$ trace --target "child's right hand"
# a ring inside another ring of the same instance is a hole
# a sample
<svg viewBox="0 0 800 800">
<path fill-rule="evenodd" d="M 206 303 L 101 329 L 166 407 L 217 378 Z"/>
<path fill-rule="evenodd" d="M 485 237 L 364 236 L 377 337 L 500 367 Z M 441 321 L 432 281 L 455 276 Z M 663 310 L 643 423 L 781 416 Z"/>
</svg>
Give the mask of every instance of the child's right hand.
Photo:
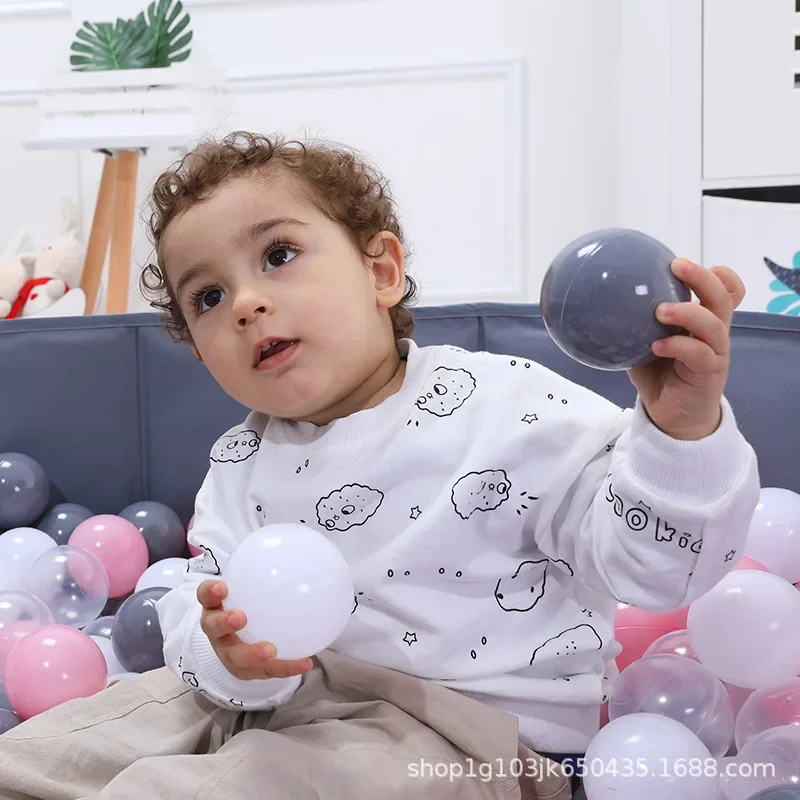
<svg viewBox="0 0 800 800">
<path fill-rule="evenodd" d="M 222 580 L 206 580 L 198 586 L 197 596 L 202 607 L 201 626 L 221 662 L 234 677 L 241 680 L 261 680 L 269 678 L 286 678 L 306 672 L 313 666 L 310 658 L 288 661 L 275 659 L 276 649 L 272 643 L 249 644 L 242 641 L 235 633 L 246 625 L 245 613 L 240 610 L 225 610 L 221 603 L 227 595 L 227 586 Z"/>
</svg>

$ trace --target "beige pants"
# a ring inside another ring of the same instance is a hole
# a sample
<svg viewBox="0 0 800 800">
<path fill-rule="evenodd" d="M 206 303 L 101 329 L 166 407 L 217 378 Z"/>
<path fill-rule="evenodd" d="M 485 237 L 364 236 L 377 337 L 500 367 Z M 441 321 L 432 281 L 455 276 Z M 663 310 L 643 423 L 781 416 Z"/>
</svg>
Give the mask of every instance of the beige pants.
<svg viewBox="0 0 800 800">
<path fill-rule="evenodd" d="M 218 800 L 406 800 L 417 797 L 441 800 L 566 800 L 571 797 L 569 781 L 549 762 L 517 743 L 517 719 L 439 686 L 326 651 L 320 655 L 292 700 L 273 712 L 238 712 L 221 709 L 187 687 L 165 668 L 115 685 L 90 698 L 69 702 L 20 725 L 0 737 L 0 799 L 5 800 Z"/>
</svg>

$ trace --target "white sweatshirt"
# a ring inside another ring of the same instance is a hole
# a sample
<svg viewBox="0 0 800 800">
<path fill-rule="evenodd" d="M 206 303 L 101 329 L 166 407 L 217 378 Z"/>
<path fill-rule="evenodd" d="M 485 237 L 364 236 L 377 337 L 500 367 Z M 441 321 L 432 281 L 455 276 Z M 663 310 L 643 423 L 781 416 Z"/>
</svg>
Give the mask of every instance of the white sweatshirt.
<svg viewBox="0 0 800 800">
<path fill-rule="evenodd" d="M 274 708 L 292 696 L 303 678 L 240 681 L 225 670 L 199 626 L 198 583 L 220 573 L 233 549 L 251 532 L 270 523 L 304 523 L 327 535 L 350 563 L 357 593 L 348 627 L 331 648 L 353 657 L 437 682 L 518 716 L 521 740 L 539 752 L 583 752 L 597 729 L 608 682 L 617 675 L 613 661 L 620 649 L 613 636 L 616 601 L 656 611 L 683 607 L 716 584 L 741 555 L 760 490 L 755 453 L 740 434 L 726 399 L 720 429 L 704 440 L 688 442 L 668 438 L 650 422 L 640 405 L 627 411 L 535 363 L 519 357 L 467 352 L 450 346 L 421 347 L 404 339 L 407 370 L 401 390 L 377 406 L 322 427 L 251 414 L 214 444 L 209 470 L 196 499 L 195 523 L 188 539 L 205 553 L 191 560 L 183 585 L 164 596 L 158 605 L 168 668 L 223 707 L 251 710 Z"/>
</svg>

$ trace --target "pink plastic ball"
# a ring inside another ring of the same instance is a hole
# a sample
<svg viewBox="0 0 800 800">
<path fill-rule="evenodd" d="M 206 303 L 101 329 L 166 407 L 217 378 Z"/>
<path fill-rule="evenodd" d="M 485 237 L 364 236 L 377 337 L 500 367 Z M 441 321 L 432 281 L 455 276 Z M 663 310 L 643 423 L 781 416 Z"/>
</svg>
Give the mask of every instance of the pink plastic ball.
<svg viewBox="0 0 800 800">
<path fill-rule="evenodd" d="M 743 570 L 753 570 L 767 572 L 772 572 L 763 563 L 752 557 L 746 554 L 743 555 L 732 569 L 732 571 Z"/>
<path fill-rule="evenodd" d="M 9 654 L 15 645 L 23 638 L 39 628 L 43 627 L 43 623 L 33 620 L 16 621 L 5 627 L 0 638 L 0 679 L 5 679 L 5 670 Z"/>
<path fill-rule="evenodd" d="M 188 548 L 190 553 L 193 558 L 202 554 L 202 550 L 194 545 L 188 542 Z M 193 528 L 195 519 L 195 515 L 193 514 L 188 524 L 187 529 L 187 535 Z"/>
<path fill-rule="evenodd" d="M 90 696 L 104 689 L 107 678 L 107 666 L 102 651 L 88 635 L 70 626 L 49 625 L 29 633 L 14 646 L 9 654 L 5 671 L 5 688 L 9 701 L 22 720 L 27 719 L 73 699 Z"/>
<path fill-rule="evenodd" d="M 643 656 L 650 645 L 666 634 L 678 630 L 685 629 L 688 612 L 688 607 L 665 613 L 658 613 L 635 608 L 623 603 L 618 603 L 615 625 L 615 639 L 622 647 L 622 651 L 616 658 L 616 665 L 620 671 Z"/>
<path fill-rule="evenodd" d="M 69 538 L 69 544 L 87 550 L 95 555 L 105 567 L 109 580 L 108 598 L 115 598 L 130 593 L 135 589 L 136 583 L 148 566 L 149 560 L 149 552 L 145 538 L 134 524 L 116 515 L 97 515 L 86 520 L 78 525 Z"/>
</svg>

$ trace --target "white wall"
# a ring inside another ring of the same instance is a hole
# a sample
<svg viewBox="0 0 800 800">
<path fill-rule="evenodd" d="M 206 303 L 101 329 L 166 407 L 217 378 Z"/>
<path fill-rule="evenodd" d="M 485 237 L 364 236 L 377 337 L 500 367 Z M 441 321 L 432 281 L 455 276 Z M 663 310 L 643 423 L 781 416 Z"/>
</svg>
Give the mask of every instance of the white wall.
<svg viewBox="0 0 800 800">
<path fill-rule="evenodd" d="M 347 141 L 370 154 L 390 175 L 416 255 L 412 268 L 422 283 L 425 303 L 483 300 L 536 301 L 541 278 L 552 256 L 575 235 L 620 221 L 620 163 L 626 152 L 621 146 L 619 72 L 623 27 L 622 0 L 340 0 L 307 2 L 183 0 L 193 15 L 196 52 L 229 71 L 232 113 L 219 124 L 218 133 L 237 127 L 311 132 Z M 68 49 L 76 24 L 53 0 L 42 13 L 4 13 L 0 2 L 0 176 L 0 245 L 25 226 L 42 239 L 57 230 L 60 198 L 67 194 L 80 200 L 87 234 L 102 161 L 96 153 L 26 152 L 20 143 L 35 131 L 37 73 L 68 67 Z M 153 178 L 173 158 L 168 152 L 150 151 L 141 164 L 140 201 Z M 144 262 L 150 252 L 139 226 L 134 253 L 135 266 Z M 133 293 L 129 310 L 145 310 L 144 302 Z"/>
<path fill-rule="evenodd" d="M 702 142 L 703 0 L 622 0 L 622 44 L 615 83 L 619 98 L 618 177 L 620 189 L 619 225 L 644 230 L 668 243 L 679 254 L 700 261 L 702 248 L 701 211 Z"/>
</svg>

